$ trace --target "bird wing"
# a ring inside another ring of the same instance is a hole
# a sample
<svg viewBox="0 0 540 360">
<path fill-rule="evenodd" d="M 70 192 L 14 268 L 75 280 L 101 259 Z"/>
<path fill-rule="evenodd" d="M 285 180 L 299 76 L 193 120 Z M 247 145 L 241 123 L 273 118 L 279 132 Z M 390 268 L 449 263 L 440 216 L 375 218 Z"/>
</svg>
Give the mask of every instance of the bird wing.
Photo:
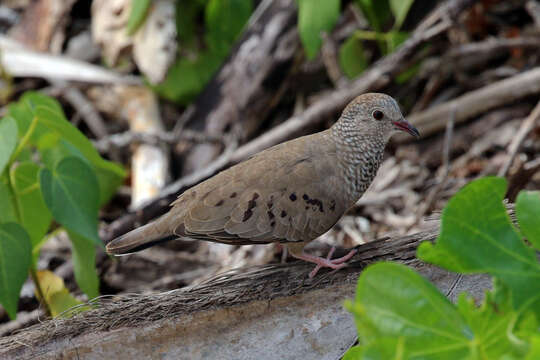
<svg viewBox="0 0 540 360">
<path fill-rule="evenodd" d="M 312 141 L 304 137 L 287 143 L 269 149 L 244 162 L 224 171 L 182 195 L 173 205 L 180 208 L 182 221 L 178 221 L 174 231 L 177 236 L 234 244 L 252 244 L 274 242 L 302 242 L 312 240 L 330 229 L 339 219 L 345 211 L 344 202 L 337 192 L 338 178 L 336 172 L 335 151 L 324 146 L 313 148 L 308 147 Z"/>
</svg>

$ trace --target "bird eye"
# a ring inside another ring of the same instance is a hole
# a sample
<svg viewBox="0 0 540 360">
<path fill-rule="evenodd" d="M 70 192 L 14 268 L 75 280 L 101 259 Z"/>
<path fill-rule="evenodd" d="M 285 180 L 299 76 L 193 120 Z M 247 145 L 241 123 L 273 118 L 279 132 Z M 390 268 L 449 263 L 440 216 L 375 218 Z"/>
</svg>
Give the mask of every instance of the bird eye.
<svg viewBox="0 0 540 360">
<path fill-rule="evenodd" d="M 372 114 L 373 118 L 377 120 L 382 120 L 384 116 L 384 113 L 383 112 L 379 110 L 375 110 Z"/>
</svg>

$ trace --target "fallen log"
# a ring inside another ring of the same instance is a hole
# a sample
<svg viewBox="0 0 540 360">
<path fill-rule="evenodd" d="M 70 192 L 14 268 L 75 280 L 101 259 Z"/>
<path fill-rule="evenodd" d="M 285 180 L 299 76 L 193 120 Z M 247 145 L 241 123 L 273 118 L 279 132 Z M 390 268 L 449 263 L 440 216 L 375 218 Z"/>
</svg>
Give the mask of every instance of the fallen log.
<svg viewBox="0 0 540 360">
<path fill-rule="evenodd" d="M 296 358 L 337 359 L 355 342 L 357 334 L 352 317 L 343 307 L 343 300 L 353 298 L 358 276 L 367 265 L 379 261 L 396 261 L 407 265 L 418 271 L 432 282 L 452 300 L 461 292 L 467 291 L 476 298 L 480 298 L 486 288 L 490 287 L 489 278 L 483 275 L 463 276 L 445 271 L 421 262 L 415 258 L 416 248 L 423 241 L 433 241 L 439 232 L 436 226 L 431 230 L 395 239 L 385 238 L 362 245 L 358 248 L 359 252 L 344 270 L 323 272 L 311 280 L 307 276 L 313 266 L 302 262 L 239 269 L 222 274 L 202 284 L 182 289 L 151 295 L 124 295 L 100 298 L 93 302 L 96 306 L 90 310 L 75 314 L 71 317 L 48 320 L 11 336 L 0 339 L 0 358 L 35 359 L 75 358 L 79 359 L 124 358 L 211 359 L 273 359 Z"/>
</svg>

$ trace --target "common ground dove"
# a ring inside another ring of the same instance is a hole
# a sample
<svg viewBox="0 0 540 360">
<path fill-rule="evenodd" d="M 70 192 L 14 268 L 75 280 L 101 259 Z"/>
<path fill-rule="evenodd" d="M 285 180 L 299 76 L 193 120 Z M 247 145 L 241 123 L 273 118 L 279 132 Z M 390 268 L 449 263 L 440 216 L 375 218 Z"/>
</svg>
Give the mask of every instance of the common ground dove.
<svg viewBox="0 0 540 360">
<path fill-rule="evenodd" d="M 106 247 L 108 253 L 118 255 L 134 252 L 164 241 L 174 239 L 196 239 L 236 245 L 274 243 L 284 243 L 293 257 L 317 264 L 311 277 L 322 267 L 338 269 L 355 254 L 354 249 L 342 258 L 331 259 L 332 251 L 326 259 L 305 253 L 303 249 L 306 244 L 329 230 L 362 195 L 374 178 L 382 158 L 385 146 L 391 136 L 398 131 L 404 131 L 418 138 L 419 132 L 404 119 L 396 101 L 386 94 L 368 93 L 357 97 L 346 107 L 338 121 L 330 128 L 324 131 L 292 140 L 267 149 L 195 186 L 181 194 L 172 204 L 169 212 L 151 223 L 136 229 L 108 243 Z"/>
</svg>

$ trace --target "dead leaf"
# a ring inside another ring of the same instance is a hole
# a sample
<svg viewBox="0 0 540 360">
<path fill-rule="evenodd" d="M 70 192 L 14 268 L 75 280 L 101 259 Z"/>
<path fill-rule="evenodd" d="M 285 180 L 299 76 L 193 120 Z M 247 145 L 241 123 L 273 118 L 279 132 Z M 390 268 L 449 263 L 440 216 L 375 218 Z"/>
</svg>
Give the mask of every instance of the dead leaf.
<svg viewBox="0 0 540 360">
<path fill-rule="evenodd" d="M 73 297 L 65 286 L 63 279 L 52 272 L 48 270 L 39 270 L 37 273 L 37 279 L 42 290 L 45 302 L 47 303 L 53 317 L 55 317 L 61 314 L 75 306 L 82 304 L 82 303 Z M 36 296 L 40 301 L 44 301 L 40 297 L 38 292 L 36 290 Z"/>
</svg>

